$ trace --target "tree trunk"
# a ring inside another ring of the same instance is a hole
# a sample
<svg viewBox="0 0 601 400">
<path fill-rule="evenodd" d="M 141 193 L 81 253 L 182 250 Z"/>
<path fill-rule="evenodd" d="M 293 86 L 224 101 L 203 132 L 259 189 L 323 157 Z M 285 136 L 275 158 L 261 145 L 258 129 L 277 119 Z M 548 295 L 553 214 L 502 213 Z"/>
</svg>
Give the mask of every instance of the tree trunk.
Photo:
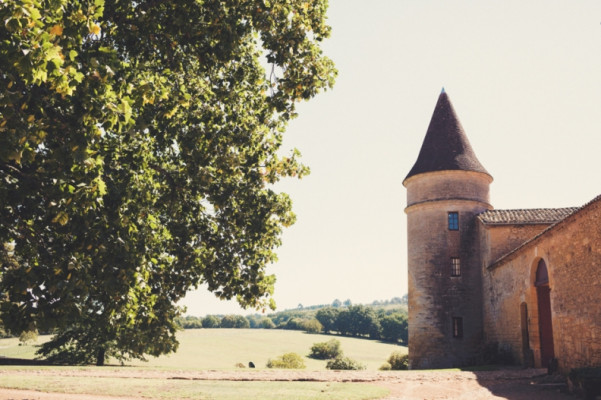
<svg viewBox="0 0 601 400">
<path fill-rule="evenodd" d="M 96 365 L 99 366 L 104 366 L 105 358 L 105 348 L 103 347 L 98 348 L 97 359 Z"/>
</svg>

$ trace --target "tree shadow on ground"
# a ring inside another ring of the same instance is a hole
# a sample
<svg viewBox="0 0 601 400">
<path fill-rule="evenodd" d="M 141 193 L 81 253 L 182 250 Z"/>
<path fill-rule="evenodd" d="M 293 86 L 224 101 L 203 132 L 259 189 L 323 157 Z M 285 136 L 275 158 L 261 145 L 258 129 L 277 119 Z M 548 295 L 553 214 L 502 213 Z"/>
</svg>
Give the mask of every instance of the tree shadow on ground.
<svg viewBox="0 0 601 400">
<path fill-rule="evenodd" d="M 512 369 L 507 370 L 493 371 L 472 371 L 476 378 L 479 385 L 486 389 L 496 398 L 511 400 L 574 400 L 578 397 L 569 393 L 565 377 L 558 375 L 548 375 L 545 369 L 524 369 L 520 370 Z"/>
<path fill-rule="evenodd" d="M 49 362 L 44 360 L 28 359 L 13 358 L 9 357 L 4 357 L 0 356 L 0 365 L 9 366 L 37 366 L 54 365 Z"/>
</svg>

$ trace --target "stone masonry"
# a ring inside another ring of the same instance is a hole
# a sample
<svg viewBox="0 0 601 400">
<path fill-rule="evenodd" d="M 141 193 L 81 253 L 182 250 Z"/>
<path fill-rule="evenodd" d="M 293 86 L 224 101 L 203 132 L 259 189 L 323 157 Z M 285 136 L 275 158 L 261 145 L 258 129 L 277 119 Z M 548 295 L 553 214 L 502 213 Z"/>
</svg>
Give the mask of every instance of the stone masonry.
<svg viewBox="0 0 601 400">
<path fill-rule="evenodd" d="M 409 269 L 409 352 L 411 369 L 440 368 L 467 365 L 478 361 L 483 348 L 494 343 L 500 351 L 512 356 L 515 361 L 528 366 L 547 367 L 546 363 L 555 363 L 564 374 L 577 367 L 601 365 L 601 196 L 580 208 L 513 210 L 494 210 L 490 202 L 489 189 L 492 178 L 477 159 L 446 93 L 442 91 L 438 100 L 416 163 L 403 182 L 407 190 L 408 259 Z"/>
</svg>

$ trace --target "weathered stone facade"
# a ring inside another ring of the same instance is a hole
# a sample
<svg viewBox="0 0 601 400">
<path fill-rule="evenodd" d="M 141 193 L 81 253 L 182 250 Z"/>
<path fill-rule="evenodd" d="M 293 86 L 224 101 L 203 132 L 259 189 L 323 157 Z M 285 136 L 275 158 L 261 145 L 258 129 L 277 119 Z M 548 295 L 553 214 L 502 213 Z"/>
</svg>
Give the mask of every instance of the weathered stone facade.
<svg viewBox="0 0 601 400">
<path fill-rule="evenodd" d="M 481 279 L 478 255 L 476 215 L 490 208 L 488 201 L 488 186 L 491 180 L 487 174 L 465 171 L 446 171 L 418 175 L 404 181 L 411 200 L 406 210 L 408 223 L 409 292 L 409 345 L 412 356 L 412 368 L 440 368 L 450 365 L 466 365 L 475 355 L 475 351 L 482 339 L 481 299 L 480 286 Z M 453 317 L 462 317 L 462 332 L 460 338 L 453 336 Z M 458 217 L 458 230 L 448 230 L 448 212 L 456 212 Z M 443 183 L 447 180 L 458 183 L 455 188 L 465 187 L 471 189 L 467 192 L 452 190 Z M 452 276 L 452 257 L 460 260 L 458 276 Z"/>
<path fill-rule="evenodd" d="M 409 352 L 411 368 L 439 368 L 465 365 L 476 361 L 481 350 L 488 344 L 495 343 L 501 351 L 512 356 L 515 362 L 545 368 L 552 360 L 564 373 L 576 367 L 601 365 L 601 196 L 581 208 L 514 210 L 494 210 L 490 204 L 489 189 L 492 178 L 478 161 L 444 91 L 439 98 L 417 161 L 404 182 L 407 189 L 407 209 L 409 282 Z M 451 213 L 456 224 L 452 228 Z"/>
<path fill-rule="evenodd" d="M 512 353 L 515 359 L 521 363 L 533 362 L 536 367 L 547 367 L 541 364 L 541 334 L 539 324 L 539 303 L 535 286 L 536 272 L 539 260 L 543 260 L 548 270 L 554 356 L 561 371 L 566 372 L 572 368 L 586 366 L 601 366 L 601 196 L 590 203 L 531 238 L 512 252 L 490 263 L 483 262 L 483 306 L 485 341 L 495 342 Z M 504 246 L 502 236 L 490 241 L 490 247 Z M 484 232 L 495 230 L 480 223 L 479 229 Z M 525 308 L 527 314 L 526 318 L 521 318 Z"/>
</svg>

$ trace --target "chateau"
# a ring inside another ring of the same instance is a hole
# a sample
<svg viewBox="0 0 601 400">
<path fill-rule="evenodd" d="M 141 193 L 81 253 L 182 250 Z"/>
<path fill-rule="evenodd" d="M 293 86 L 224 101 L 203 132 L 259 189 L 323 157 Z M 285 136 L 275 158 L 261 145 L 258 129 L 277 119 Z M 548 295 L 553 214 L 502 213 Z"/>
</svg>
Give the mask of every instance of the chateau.
<svg viewBox="0 0 601 400">
<path fill-rule="evenodd" d="M 579 208 L 495 210 L 488 194 L 493 178 L 477 159 L 447 94 L 443 90 L 438 99 L 417 160 L 403 182 L 407 190 L 408 263 L 409 279 L 409 356 L 411 369 L 454 367 L 478 363 L 486 349 L 494 348 L 513 361 L 527 366 L 546 367 L 553 363 L 563 372 L 582 366 L 601 366 L 601 195 Z"/>
</svg>

